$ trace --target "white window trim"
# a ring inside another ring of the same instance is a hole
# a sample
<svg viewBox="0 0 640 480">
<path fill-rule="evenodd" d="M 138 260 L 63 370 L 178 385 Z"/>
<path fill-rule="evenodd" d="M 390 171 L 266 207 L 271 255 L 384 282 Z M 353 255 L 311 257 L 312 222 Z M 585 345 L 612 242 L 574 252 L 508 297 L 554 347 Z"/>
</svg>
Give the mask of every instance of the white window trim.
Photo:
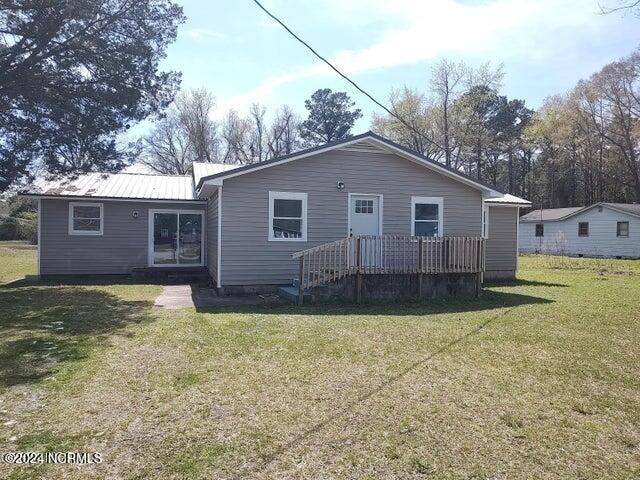
<svg viewBox="0 0 640 480">
<path fill-rule="evenodd" d="M 438 237 L 444 237 L 443 220 L 443 197 L 431 197 L 411 196 L 411 208 L 410 227 L 411 235 L 415 237 L 415 208 L 416 204 L 438 204 Z"/>
<path fill-rule="evenodd" d="M 69 202 L 68 230 L 69 235 L 90 235 L 99 236 L 103 235 L 104 225 L 104 208 L 102 203 L 86 202 Z M 73 227 L 73 221 L 74 217 L 73 211 L 74 207 L 84 207 L 82 206 L 91 207 L 99 207 L 100 211 L 100 230 L 98 231 L 75 230 Z"/>
<path fill-rule="evenodd" d="M 148 266 L 158 268 L 180 268 L 201 267 L 206 265 L 206 248 L 205 243 L 206 239 L 205 235 L 206 227 L 206 216 L 204 210 L 190 209 L 148 209 Z M 201 214 L 201 247 L 200 252 L 201 262 L 198 264 L 182 264 L 178 263 L 172 264 L 154 264 L 154 214 L 156 213 L 181 214 Z"/>
<path fill-rule="evenodd" d="M 307 203 L 308 197 L 307 193 L 297 192 L 283 192 L 269 191 L 268 236 L 268 241 L 281 242 L 307 242 Z M 300 238 L 275 238 L 273 231 L 274 209 L 274 199 L 291 200 L 302 200 L 302 206 L 301 229 L 302 237 Z"/>
</svg>

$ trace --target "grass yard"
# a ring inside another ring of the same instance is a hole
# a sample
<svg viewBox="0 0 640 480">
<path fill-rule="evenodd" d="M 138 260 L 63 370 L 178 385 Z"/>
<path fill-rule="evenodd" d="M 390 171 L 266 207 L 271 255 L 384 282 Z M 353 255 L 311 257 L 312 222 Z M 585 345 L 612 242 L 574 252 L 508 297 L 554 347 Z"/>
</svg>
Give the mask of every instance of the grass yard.
<svg viewBox="0 0 640 480">
<path fill-rule="evenodd" d="M 488 288 L 480 300 L 396 305 L 227 308 L 207 311 L 159 309 L 151 306 L 161 287 L 150 285 L 59 285 L 12 283 L 0 287 L 0 451 L 100 451 L 105 461 L 94 466 L 0 466 L 0 478 L 220 478 L 523 479 L 540 478 L 621 479 L 640 478 L 640 262 L 576 259 L 559 267 L 555 258 L 523 256 L 519 282 Z M 34 271 L 35 252 L 15 245 L 0 246 L 0 279 L 5 280 Z"/>
</svg>

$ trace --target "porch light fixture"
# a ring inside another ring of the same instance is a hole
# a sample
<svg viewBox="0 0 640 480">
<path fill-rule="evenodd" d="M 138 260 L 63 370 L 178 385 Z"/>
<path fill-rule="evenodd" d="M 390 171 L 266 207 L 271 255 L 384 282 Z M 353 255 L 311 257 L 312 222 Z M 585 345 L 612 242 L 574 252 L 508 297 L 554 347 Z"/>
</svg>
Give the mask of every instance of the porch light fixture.
<svg viewBox="0 0 640 480">
<path fill-rule="evenodd" d="M 339 181 L 337 184 L 337 188 L 339 191 L 343 191 L 345 188 L 345 183 L 343 181 Z"/>
</svg>

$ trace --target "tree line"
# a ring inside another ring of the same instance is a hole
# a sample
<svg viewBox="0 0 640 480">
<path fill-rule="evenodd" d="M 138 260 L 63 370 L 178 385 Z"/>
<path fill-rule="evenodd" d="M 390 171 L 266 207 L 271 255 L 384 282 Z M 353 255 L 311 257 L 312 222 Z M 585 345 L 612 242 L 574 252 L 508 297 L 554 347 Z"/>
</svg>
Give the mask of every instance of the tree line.
<svg viewBox="0 0 640 480">
<path fill-rule="evenodd" d="M 163 118 L 156 122 L 149 134 L 145 135 L 137 144 L 140 162 L 156 172 L 166 174 L 184 174 L 189 172 L 194 161 L 246 164 L 258 162 L 290 154 L 303 148 L 330 142 L 348 137 L 356 120 L 363 116 L 346 93 L 325 88 L 317 90 L 304 104 L 309 116 L 303 122 L 288 105 L 283 105 L 277 109 L 271 121 L 267 121 L 267 108 L 259 104 L 253 104 L 245 117 L 234 110 L 229 110 L 220 121 L 214 120 L 215 98 L 207 89 L 193 89 L 180 93 Z"/>
<path fill-rule="evenodd" d="M 597 201 L 626 202 L 640 202 L 640 49 L 630 55 L 607 65 L 588 79 L 580 81 L 570 92 L 549 97 L 537 111 L 529 110 L 522 99 L 509 99 L 499 92 L 503 76 L 501 67 L 493 69 L 487 64 L 475 70 L 463 64 L 443 60 L 432 69 L 427 91 L 421 92 L 406 88 L 391 93 L 390 100 L 392 111 L 407 122 L 409 126 L 390 115 L 377 115 L 372 122 L 374 130 L 433 159 L 493 185 L 503 191 L 529 199 L 537 206 L 548 208 L 591 204 Z"/>
</svg>

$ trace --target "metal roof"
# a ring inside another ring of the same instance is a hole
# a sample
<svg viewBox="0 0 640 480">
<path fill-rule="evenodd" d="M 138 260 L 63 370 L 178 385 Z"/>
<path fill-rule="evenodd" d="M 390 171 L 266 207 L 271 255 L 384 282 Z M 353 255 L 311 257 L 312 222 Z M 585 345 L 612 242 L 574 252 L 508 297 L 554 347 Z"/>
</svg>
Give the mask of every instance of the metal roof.
<svg viewBox="0 0 640 480">
<path fill-rule="evenodd" d="M 597 206 L 603 206 L 624 213 L 640 217 L 640 204 L 630 204 L 603 202 L 599 202 L 592 205 L 584 207 L 573 207 L 542 210 L 542 215 L 540 210 L 536 210 L 522 216 L 520 220 L 525 222 L 548 221 L 557 221 L 564 220 L 583 211 L 589 210 Z"/>
<path fill-rule="evenodd" d="M 562 219 L 583 209 L 585 207 L 570 207 L 566 208 L 561 208 L 537 210 L 528 213 L 520 218 L 520 220 L 525 222 L 546 221 L 557 221 Z"/>
<path fill-rule="evenodd" d="M 233 164 L 217 163 L 197 162 L 193 162 L 193 172 L 194 184 L 198 185 L 201 179 L 206 176 L 214 175 L 231 170 L 241 167 L 243 165 Z"/>
<path fill-rule="evenodd" d="M 168 200 L 182 201 L 195 199 L 194 193 L 193 180 L 190 176 L 141 174 L 131 173 L 88 173 L 71 176 L 38 179 L 26 189 L 19 193 L 26 195 L 39 196 L 106 198 L 127 199 Z"/>
<path fill-rule="evenodd" d="M 635 203 L 633 204 L 616 203 L 602 202 L 601 204 L 609 207 L 616 210 L 622 211 L 622 212 L 637 216 L 640 216 L 640 204 Z"/>
<path fill-rule="evenodd" d="M 515 205 L 524 206 L 530 206 L 531 202 L 522 198 L 509 194 L 501 194 L 500 196 L 496 197 L 489 198 L 485 200 L 485 203 L 500 205 L 501 204 Z"/>
</svg>

